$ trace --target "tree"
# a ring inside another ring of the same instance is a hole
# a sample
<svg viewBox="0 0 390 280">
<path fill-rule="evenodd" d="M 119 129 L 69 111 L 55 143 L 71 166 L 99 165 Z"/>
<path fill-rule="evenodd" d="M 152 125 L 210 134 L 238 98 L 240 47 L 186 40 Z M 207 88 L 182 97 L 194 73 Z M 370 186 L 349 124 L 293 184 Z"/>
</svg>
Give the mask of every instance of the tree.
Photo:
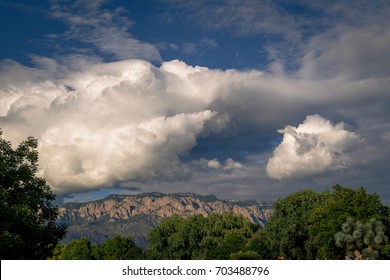
<svg viewBox="0 0 390 280">
<path fill-rule="evenodd" d="M 339 185 L 335 185 L 332 191 L 326 191 L 322 194 L 323 198 L 320 203 L 312 212 L 310 217 L 309 236 L 311 242 L 315 247 L 317 252 L 316 257 L 320 259 L 335 259 L 344 258 L 344 254 L 343 250 L 335 245 L 334 235 L 339 231 L 342 226 L 349 217 L 364 223 L 368 222 L 372 217 L 385 223 L 388 219 L 385 209 L 376 193 L 372 194 L 367 193 L 363 187 L 356 189 L 346 188 Z"/>
<path fill-rule="evenodd" d="M 116 235 L 111 238 L 106 240 L 101 246 L 101 250 L 102 254 L 101 259 L 110 260 L 123 260 L 142 259 L 143 255 L 142 249 L 138 248 L 135 244 L 131 237 L 127 237 Z"/>
<path fill-rule="evenodd" d="M 332 191 L 326 191 L 320 194 L 314 192 L 310 190 L 306 190 L 294 193 L 288 197 L 278 200 L 275 205 L 274 211 L 267 225 L 264 233 L 265 243 L 269 250 L 271 258 L 304 259 L 339 259 L 344 258 L 345 253 L 344 249 L 336 246 L 334 237 L 349 216 L 364 223 L 374 218 L 383 223 L 385 227 L 389 224 L 389 209 L 382 205 L 378 195 L 376 194 L 368 194 L 363 187 L 357 189 L 345 188 L 339 185 L 335 185 Z M 388 249 L 383 248 L 384 252 Z M 385 231 L 389 231 L 388 227 Z"/>
<path fill-rule="evenodd" d="M 207 258 L 214 259 L 227 259 L 231 258 L 233 253 L 242 252 L 247 251 L 247 245 L 260 228 L 260 226 L 253 223 L 241 216 L 235 215 L 231 212 L 220 215 L 210 215 L 205 224 L 206 234 L 206 238 L 203 238 L 204 242 L 201 243 L 208 252 Z"/>
<path fill-rule="evenodd" d="M 58 244 L 53 251 L 53 259 L 60 260 L 123 260 L 140 259 L 144 258 L 142 249 L 138 248 L 133 241 L 131 237 L 127 237 L 116 235 L 115 236 L 107 240 L 102 244 L 94 244 L 85 237 L 80 239 L 71 241 L 70 243 L 66 245 Z"/>
<path fill-rule="evenodd" d="M 147 251 L 148 258 L 155 259 L 228 259 L 232 257 L 251 258 L 260 256 L 252 251 L 252 253 L 244 253 L 249 250 L 248 244 L 259 230 L 259 226 L 252 223 L 241 216 L 236 216 L 232 213 L 226 213 L 224 214 L 212 214 L 207 217 L 196 215 L 186 218 L 175 216 L 169 218 L 152 230 L 149 236 L 149 247 Z M 232 253 L 238 253 L 233 256 Z"/>
<path fill-rule="evenodd" d="M 346 222 L 341 226 L 342 230 L 335 234 L 335 240 L 336 246 L 344 249 L 346 258 L 359 260 L 364 259 L 380 259 L 380 250 L 389 242 L 388 238 L 385 234 L 385 227 L 381 221 L 377 221 L 374 217 L 368 223 L 364 224 L 360 221 L 356 221 L 352 218 L 348 218 Z"/>
<path fill-rule="evenodd" d="M 386 244 L 381 250 L 381 255 L 384 260 L 390 260 L 390 242 Z"/>
<path fill-rule="evenodd" d="M 154 228 L 151 232 L 148 237 L 149 242 L 149 246 L 147 252 L 148 258 L 155 259 L 190 259 L 188 252 L 190 251 L 188 239 L 188 235 L 185 233 L 184 226 L 184 218 L 177 216 L 172 216 L 164 221 L 158 226 Z"/>
<path fill-rule="evenodd" d="M 260 254 L 255 251 L 239 251 L 230 254 L 229 259 L 234 260 L 256 260 L 260 259 Z"/>
<path fill-rule="evenodd" d="M 10 142 L 2 138 L 2 133 L 0 129 L 0 249 L 1 259 L 45 259 L 51 255 L 53 249 L 66 232 L 66 227 L 56 222 L 58 210 L 51 202 L 56 198 L 44 179 L 36 176 L 38 163 L 37 140 L 31 137 L 24 141 L 14 150 Z"/>
<path fill-rule="evenodd" d="M 97 247 L 91 243 L 85 236 L 80 239 L 71 241 L 68 245 L 65 246 L 61 244 L 57 245 L 53 252 L 53 259 L 62 260 L 91 260 L 96 259 L 96 255 L 95 251 Z"/>
<path fill-rule="evenodd" d="M 260 230 L 255 233 L 249 241 L 246 246 L 245 251 L 250 252 L 256 252 L 258 256 L 258 258 L 256 259 L 267 260 L 271 259 L 275 257 L 276 256 L 272 254 L 267 246 L 266 233 L 263 227 Z"/>
<path fill-rule="evenodd" d="M 266 229 L 264 235 L 266 245 L 272 258 L 282 257 L 288 259 L 313 259 L 315 254 L 315 249 L 312 245 L 309 239 L 309 221 L 311 213 L 317 206 L 321 200 L 321 195 L 311 190 L 304 190 L 291 194 L 285 198 L 277 200 L 274 206 L 274 211 L 266 226 Z"/>
</svg>

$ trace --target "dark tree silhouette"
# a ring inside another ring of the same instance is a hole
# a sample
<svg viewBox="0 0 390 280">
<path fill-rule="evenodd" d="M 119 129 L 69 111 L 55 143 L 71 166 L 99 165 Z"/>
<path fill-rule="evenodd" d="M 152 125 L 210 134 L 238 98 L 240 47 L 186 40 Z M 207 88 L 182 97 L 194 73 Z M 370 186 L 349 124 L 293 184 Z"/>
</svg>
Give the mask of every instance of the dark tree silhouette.
<svg viewBox="0 0 390 280">
<path fill-rule="evenodd" d="M 13 149 L 11 143 L 2 137 L 2 132 L 0 129 L 0 249 L 1 259 L 45 259 L 51 255 L 52 251 L 59 241 L 66 234 L 66 226 L 56 223 L 58 208 L 51 203 L 56 198 L 44 179 L 36 176 L 38 163 L 37 140 L 31 137 L 21 143 L 17 148 Z"/>
</svg>

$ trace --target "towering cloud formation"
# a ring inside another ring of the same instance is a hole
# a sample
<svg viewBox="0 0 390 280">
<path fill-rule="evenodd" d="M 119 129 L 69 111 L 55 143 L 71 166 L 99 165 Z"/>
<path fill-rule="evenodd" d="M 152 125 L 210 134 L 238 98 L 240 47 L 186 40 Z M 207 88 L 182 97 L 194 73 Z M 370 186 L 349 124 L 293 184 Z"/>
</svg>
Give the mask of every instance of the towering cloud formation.
<svg viewBox="0 0 390 280">
<path fill-rule="evenodd" d="M 121 62 L 95 65 L 87 71 L 72 74 L 65 80 L 9 84 L 1 90 L 1 122 L 6 134 L 16 143 L 31 134 L 39 138 L 40 162 L 39 175 L 44 176 L 57 192 L 62 193 L 111 186 L 119 182 L 129 180 L 160 180 L 171 181 L 187 179 L 190 174 L 181 167 L 179 156 L 186 154 L 196 143 L 199 136 L 224 128 L 224 121 L 218 117 L 217 113 L 207 109 L 209 91 L 204 91 L 200 94 L 187 76 L 207 69 L 189 67 L 179 62 L 166 63 L 159 69 L 144 61 L 138 60 L 130 60 Z"/>
<path fill-rule="evenodd" d="M 343 123 L 333 124 L 329 121 L 318 115 L 309 115 L 299 127 L 288 126 L 278 132 L 284 135 L 281 143 L 274 151 L 273 155 L 269 160 L 267 166 L 267 172 L 270 177 L 277 179 L 282 179 L 292 177 L 305 177 L 320 174 L 327 171 L 348 168 L 349 164 L 348 151 L 355 148 L 360 138 L 355 133 L 345 130 Z"/>
</svg>

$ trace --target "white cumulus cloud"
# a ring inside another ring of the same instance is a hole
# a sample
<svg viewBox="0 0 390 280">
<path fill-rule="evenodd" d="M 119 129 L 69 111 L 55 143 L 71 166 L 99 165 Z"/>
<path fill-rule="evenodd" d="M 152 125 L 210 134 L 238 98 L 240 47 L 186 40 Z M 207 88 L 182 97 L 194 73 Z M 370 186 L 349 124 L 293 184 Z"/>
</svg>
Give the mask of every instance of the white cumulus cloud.
<svg viewBox="0 0 390 280">
<path fill-rule="evenodd" d="M 64 122 L 53 126 L 41 135 L 40 150 L 42 155 L 40 162 L 42 166 L 41 175 L 55 186 L 70 188 L 76 187 L 91 188 L 109 186 L 116 182 L 131 180 L 142 180 L 155 179 L 172 181 L 183 179 L 188 175 L 180 166 L 179 156 L 185 153 L 196 144 L 196 138 L 201 131 L 205 122 L 213 117 L 214 113 L 209 111 L 190 114 L 180 114 L 170 117 L 157 117 L 145 122 L 107 128 L 92 128 L 83 124 L 69 123 Z"/>
<path fill-rule="evenodd" d="M 212 159 L 214 160 L 209 160 L 207 163 L 207 167 L 214 169 L 217 169 L 221 168 L 221 164 L 220 163 L 217 159 Z"/>
<path fill-rule="evenodd" d="M 198 138 L 223 128 L 225 118 L 220 118 L 217 112 L 207 109 L 207 99 L 197 98 L 198 91 L 187 77 L 197 73 L 199 70 L 178 62 L 166 63 L 160 68 L 154 67 L 148 62 L 140 60 L 128 60 L 112 63 L 102 63 L 90 65 L 89 69 L 69 74 L 63 79 L 57 79 L 47 74 L 47 80 L 35 79 L 34 74 L 26 74 L 26 81 L 15 81 L 12 76 L 21 71 L 19 66 L 6 70 L 10 77 L 3 75 L 4 84 L 0 87 L 0 125 L 6 137 L 16 144 L 31 135 L 39 139 L 40 165 L 39 175 L 44 177 L 57 193 L 65 193 L 76 192 L 111 186 L 124 181 L 146 181 L 151 180 L 173 181 L 188 179 L 191 174 L 181 166 L 180 157 L 186 155 L 197 143 Z M 186 71 L 188 76 L 179 76 L 164 68 Z M 206 97 L 209 92 L 203 91 Z"/>
<path fill-rule="evenodd" d="M 358 135 L 345 129 L 343 123 L 333 124 L 319 115 L 310 115 L 297 127 L 289 126 L 277 131 L 283 134 L 283 139 L 280 145 L 274 150 L 273 155 L 269 160 L 266 169 L 269 177 L 277 179 L 304 177 L 321 174 L 327 171 L 348 168 L 350 163 L 348 155 L 348 151 L 355 148 L 359 140 Z"/>
</svg>

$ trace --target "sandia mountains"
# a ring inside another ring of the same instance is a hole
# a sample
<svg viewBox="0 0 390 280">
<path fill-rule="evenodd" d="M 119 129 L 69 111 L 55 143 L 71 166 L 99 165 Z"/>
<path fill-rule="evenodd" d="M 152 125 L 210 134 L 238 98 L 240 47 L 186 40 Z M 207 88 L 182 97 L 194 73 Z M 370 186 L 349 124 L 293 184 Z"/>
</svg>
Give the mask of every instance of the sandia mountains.
<svg viewBox="0 0 390 280">
<path fill-rule="evenodd" d="M 205 195 L 190 193 L 164 194 L 160 193 L 145 193 L 147 194 L 123 195 L 111 195 L 103 199 L 89 202 L 79 203 L 67 203 L 59 208 L 59 221 L 68 225 L 68 230 L 67 234 L 63 240 L 65 244 L 74 239 L 78 239 L 85 235 L 92 242 L 100 243 L 116 234 L 127 235 L 131 235 L 137 245 L 145 248 L 147 245 L 147 236 L 151 230 L 165 219 L 173 215 L 187 216 L 196 214 L 200 214 L 206 216 L 212 213 L 216 213 L 233 212 L 238 215 L 242 215 L 252 222 L 263 224 L 268 220 L 272 210 L 272 202 L 267 201 L 241 200 L 221 200 L 213 195 Z"/>
</svg>

